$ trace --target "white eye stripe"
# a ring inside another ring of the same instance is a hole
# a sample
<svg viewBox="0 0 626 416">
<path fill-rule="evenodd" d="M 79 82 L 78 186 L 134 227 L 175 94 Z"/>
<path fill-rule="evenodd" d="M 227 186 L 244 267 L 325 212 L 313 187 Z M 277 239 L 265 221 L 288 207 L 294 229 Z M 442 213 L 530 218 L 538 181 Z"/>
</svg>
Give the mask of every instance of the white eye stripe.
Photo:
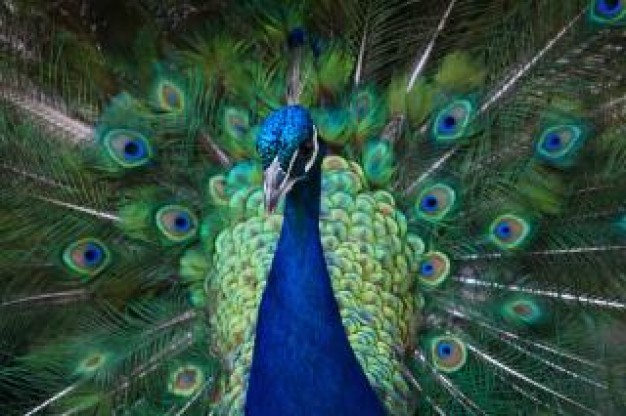
<svg viewBox="0 0 626 416">
<path fill-rule="evenodd" d="M 299 154 L 299 149 L 296 149 L 290 161 L 287 172 L 287 177 L 291 175 L 291 172 L 297 158 Z"/>
<path fill-rule="evenodd" d="M 317 129 L 315 125 L 313 125 L 313 133 L 314 131 L 313 138 L 314 150 L 312 155 L 308 162 L 306 163 L 305 167 L 305 171 L 308 172 L 312 167 L 317 157 L 318 151 L 319 151 L 318 134 Z"/>
<path fill-rule="evenodd" d="M 317 128 L 313 125 L 313 139 L 312 137 L 314 147 L 312 154 L 305 166 L 305 172 L 309 172 L 316 160 L 319 149 L 318 135 Z M 290 161 L 287 171 L 287 176 L 290 176 L 293 167 L 298 157 L 300 152 L 298 147 L 294 152 Z"/>
</svg>

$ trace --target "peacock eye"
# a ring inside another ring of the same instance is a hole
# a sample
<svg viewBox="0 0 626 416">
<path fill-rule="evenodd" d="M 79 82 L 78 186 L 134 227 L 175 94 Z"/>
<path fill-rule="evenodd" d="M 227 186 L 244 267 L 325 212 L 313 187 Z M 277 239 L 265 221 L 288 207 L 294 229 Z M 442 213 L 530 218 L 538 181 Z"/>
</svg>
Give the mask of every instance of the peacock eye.
<svg viewBox="0 0 626 416">
<path fill-rule="evenodd" d="M 441 371 L 449 373 L 455 372 L 463 367 L 467 359 L 467 352 L 465 344 L 458 338 L 453 336 L 441 336 L 434 338 L 431 342 L 431 353 L 434 366 Z"/>
<path fill-rule="evenodd" d="M 104 145 L 107 152 L 114 161 L 123 167 L 129 168 L 142 166 L 149 162 L 152 155 L 152 150 L 148 139 L 140 133 L 128 130 L 113 130 L 106 135 L 104 139 Z"/>
<path fill-rule="evenodd" d="M 490 238 L 498 247 L 505 249 L 512 249 L 521 246 L 526 240 L 530 233 L 530 225 L 522 218 L 512 214 L 506 214 L 493 221 L 490 227 Z"/>
<path fill-rule="evenodd" d="M 432 130 L 433 137 L 439 142 L 453 141 L 461 138 L 465 136 L 467 129 L 473 110 L 473 106 L 471 102 L 467 100 L 460 99 L 454 101 L 444 108 L 436 115 Z"/>
<path fill-rule="evenodd" d="M 168 82 L 163 82 L 159 84 L 158 89 L 159 104 L 164 110 L 171 111 L 180 111 L 184 109 L 184 104 L 183 93 L 179 88 L 172 84 Z"/>
<path fill-rule="evenodd" d="M 192 365 L 186 365 L 174 369 L 170 374 L 168 384 L 168 391 L 174 395 L 184 397 L 189 397 L 198 391 L 204 383 L 205 376 L 201 369 Z"/>
<path fill-rule="evenodd" d="M 537 142 L 536 147 L 536 151 L 539 157 L 549 162 L 557 162 L 573 154 L 579 147 L 583 138 L 583 133 L 581 127 L 574 125 L 563 125 L 549 128 L 542 133 Z"/>
<path fill-rule="evenodd" d="M 596 11 L 600 14 L 606 17 L 613 17 L 617 15 L 622 11 L 623 7 L 621 0 L 598 0 L 596 3 Z"/>
<path fill-rule="evenodd" d="M 450 262 L 448 258 L 445 254 L 438 252 L 429 252 L 424 255 L 419 265 L 419 278 L 420 282 L 429 287 L 436 287 L 442 284 L 448 276 L 450 272 Z"/>
<path fill-rule="evenodd" d="M 93 374 L 104 366 L 108 360 L 108 355 L 103 353 L 97 352 L 92 352 L 85 357 L 79 364 L 76 370 L 77 373 L 88 375 L 89 374 Z"/>
<path fill-rule="evenodd" d="M 305 141 L 300 144 L 299 149 L 300 154 L 308 156 L 312 153 L 314 149 L 314 145 L 312 139 L 310 139 Z"/>
<path fill-rule="evenodd" d="M 248 133 L 250 129 L 250 121 L 248 113 L 246 111 L 232 107 L 228 107 L 224 113 L 224 127 L 227 134 L 232 138 L 240 140 L 244 138 Z"/>
<path fill-rule="evenodd" d="M 169 240 L 177 243 L 187 241 L 195 236 L 197 229 L 197 219 L 193 213 L 188 209 L 184 207 L 175 205 L 169 205 L 159 209 L 156 215 L 156 223 L 158 228 L 165 237 Z"/>
<path fill-rule="evenodd" d="M 110 263 L 110 255 L 107 249 L 103 243 L 96 239 L 88 238 L 74 242 L 67 246 L 63 253 L 63 263 L 74 272 L 86 277 L 93 277 L 102 271 Z"/>
<path fill-rule="evenodd" d="M 626 10 L 624 0 L 594 0 L 590 9 L 590 18 L 597 23 L 609 25 L 621 25 L 626 24 Z"/>
<path fill-rule="evenodd" d="M 445 184 L 435 184 L 423 190 L 419 196 L 417 202 L 418 203 L 417 210 L 419 217 L 428 221 L 436 221 L 441 219 L 449 213 L 454 204 L 456 196 L 454 190 Z"/>
<path fill-rule="evenodd" d="M 501 308 L 501 313 L 504 319 L 511 324 L 520 327 L 525 327 L 532 326 L 540 322 L 544 315 L 543 307 L 534 298 L 527 296 L 517 297 L 505 301 Z"/>
</svg>

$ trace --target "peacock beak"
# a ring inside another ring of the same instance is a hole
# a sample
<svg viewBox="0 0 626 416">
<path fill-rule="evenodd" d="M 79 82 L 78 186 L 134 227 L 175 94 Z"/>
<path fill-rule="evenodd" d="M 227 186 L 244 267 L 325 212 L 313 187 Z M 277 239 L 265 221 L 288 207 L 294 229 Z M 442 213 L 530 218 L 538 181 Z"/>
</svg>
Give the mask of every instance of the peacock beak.
<svg viewBox="0 0 626 416">
<path fill-rule="evenodd" d="M 292 178 L 290 174 L 292 163 L 287 173 L 283 171 L 277 158 L 276 158 L 268 168 L 264 171 L 264 201 L 266 211 L 271 213 L 274 212 L 282 197 L 286 195 L 299 178 Z"/>
<path fill-rule="evenodd" d="M 300 155 L 300 148 L 294 150 L 286 173 L 282 168 L 277 156 L 268 168 L 264 171 L 264 200 L 266 211 L 273 213 L 282 197 L 286 195 L 291 189 L 293 185 L 303 178 L 303 176 L 298 176 L 293 174 L 294 167 Z M 318 139 L 317 129 L 313 126 L 313 133 L 312 141 L 313 149 L 307 157 L 304 169 L 305 174 L 309 172 L 317 159 L 320 147 Z"/>
</svg>

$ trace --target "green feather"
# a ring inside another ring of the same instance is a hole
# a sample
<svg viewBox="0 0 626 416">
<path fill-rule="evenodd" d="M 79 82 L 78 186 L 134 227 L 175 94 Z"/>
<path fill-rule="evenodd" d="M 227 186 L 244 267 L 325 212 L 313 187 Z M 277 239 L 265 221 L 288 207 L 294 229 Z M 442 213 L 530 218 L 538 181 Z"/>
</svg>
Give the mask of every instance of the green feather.
<svg viewBox="0 0 626 416">
<path fill-rule="evenodd" d="M 253 355 L 257 314 L 281 230 L 285 201 L 271 214 L 264 210 L 264 173 L 254 146 L 263 119 L 292 100 L 311 111 L 318 139 L 325 142 L 319 228 L 326 265 L 348 341 L 368 379 L 389 414 L 621 414 L 626 407 L 625 356 L 626 183 L 624 1 L 574 0 L 568 2 L 488 0 L 406 2 L 401 0 L 283 2 L 278 0 L 183 4 L 175 1 L 118 2 L 107 10 L 91 2 L 62 2 L 34 7 L 31 0 L 16 0 L 0 5 L 0 398 L 1 414 L 242 414 Z"/>
</svg>

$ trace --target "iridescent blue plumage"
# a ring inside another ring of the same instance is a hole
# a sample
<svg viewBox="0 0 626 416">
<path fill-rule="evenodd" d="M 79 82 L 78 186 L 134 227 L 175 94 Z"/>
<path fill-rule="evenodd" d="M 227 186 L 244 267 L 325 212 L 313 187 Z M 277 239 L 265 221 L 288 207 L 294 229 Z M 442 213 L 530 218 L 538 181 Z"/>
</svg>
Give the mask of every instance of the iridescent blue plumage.
<svg viewBox="0 0 626 416">
<path fill-rule="evenodd" d="M 295 106 L 286 106 L 270 114 L 263 123 L 257 138 L 257 149 L 261 157 L 264 170 L 270 165 L 274 158 L 278 157 L 281 167 L 286 170 L 297 147 L 305 140 L 312 137 L 313 131 L 313 124 L 309 112 L 301 106 L 293 105 Z"/>
<path fill-rule="evenodd" d="M 541 134 L 538 139 L 536 145 L 536 154 L 545 163 L 561 167 L 567 167 L 573 164 L 579 152 L 583 146 L 589 134 L 588 130 L 583 123 L 570 122 L 566 124 L 559 124 L 547 127 Z"/>
<path fill-rule="evenodd" d="M 589 14 L 593 22 L 603 25 L 616 26 L 623 26 L 626 22 L 626 12 L 623 0 L 594 0 L 592 3 L 592 7 L 589 8 Z"/>
<path fill-rule="evenodd" d="M 287 195 L 283 226 L 259 310 L 253 359 L 246 400 L 246 415 L 320 415 L 341 414 L 384 415 L 381 404 L 358 362 L 346 336 L 332 288 L 320 239 L 319 222 L 321 187 L 321 160 L 324 152 L 322 148 L 310 170 L 302 175 Z M 258 138 L 258 146 L 264 158 L 264 165 L 268 166 L 272 155 L 276 154 L 282 165 L 288 166 L 295 150 L 306 140 L 317 140 L 311 136 L 314 129 L 307 111 L 300 107 L 285 107 L 269 116 L 261 128 Z"/>
</svg>

